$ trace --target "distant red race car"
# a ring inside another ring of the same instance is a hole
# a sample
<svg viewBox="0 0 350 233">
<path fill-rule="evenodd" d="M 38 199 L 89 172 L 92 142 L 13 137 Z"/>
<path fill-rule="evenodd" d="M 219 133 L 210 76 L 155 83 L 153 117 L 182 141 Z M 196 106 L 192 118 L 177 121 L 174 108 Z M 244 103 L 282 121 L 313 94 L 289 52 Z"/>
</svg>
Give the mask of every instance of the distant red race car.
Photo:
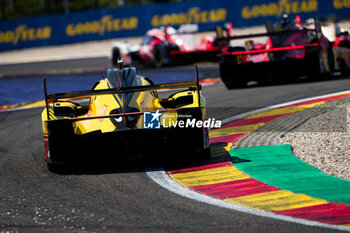
<svg viewBox="0 0 350 233">
<path fill-rule="evenodd" d="M 347 32 L 342 32 L 341 35 L 339 35 L 333 43 L 333 48 L 337 64 L 337 68 L 340 70 L 342 70 L 350 68 L 350 37 L 349 32 L 345 31 Z"/>
<path fill-rule="evenodd" d="M 227 44 L 221 55 L 220 68 L 221 77 L 227 88 L 243 87 L 250 81 L 257 81 L 263 83 L 267 83 L 273 80 L 277 80 L 286 79 L 290 77 L 306 76 L 314 78 L 325 77 L 330 77 L 334 69 L 334 56 L 331 44 L 327 38 L 322 34 L 320 22 L 316 19 L 311 23 L 306 23 L 302 25 L 299 17 L 290 20 L 285 15 L 283 20 L 274 24 L 268 22 L 265 24 L 267 33 L 222 37 L 217 40 L 226 41 Z M 234 44 L 234 40 L 252 38 L 259 38 L 265 39 L 266 43 L 256 43 L 252 40 L 245 41 L 245 46 Z"/>
<path fill-rule="evenodd" d="M 198 30 L 198 25 L 183 25 L 177 30 L 170 26 L 151 29 L 145 35 L 140 45 L 131 46 L 130 44 L 123 42 L 118 42 L 113 45 L 111 57 L 112 65 L 117 66 L 119 57 L 120 59 L 121 57 L 126 65 L 138 63 L 158 67 L 169 65 L 191 63 L 203 61 L 219 61 L 218 55 L 221 51 L 215 43 L 215 35 L 207 35 L 201 38 L 200 43 L 195 43 L 195 34 Z"/>
</svg>

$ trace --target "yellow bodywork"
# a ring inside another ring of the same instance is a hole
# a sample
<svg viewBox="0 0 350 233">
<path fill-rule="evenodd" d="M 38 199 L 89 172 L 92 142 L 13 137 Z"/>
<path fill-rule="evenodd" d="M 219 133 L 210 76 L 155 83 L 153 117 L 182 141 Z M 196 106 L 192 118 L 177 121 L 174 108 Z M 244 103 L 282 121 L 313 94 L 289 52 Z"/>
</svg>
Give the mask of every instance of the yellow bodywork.
<svg viewBox="0 0 350 233">
<path fill-rule="evenodd" d="M 91 98 L 90 106 L 89 111 L 85 114 L 80 117 L 102 116 L 111 114 L 111 111 L 115 109 L 122 109 L 123 97 L 120 95 L 115 94 L 113 95 L 105 95 L 95 96 Z M 116 127 L 109 118 L 101 118 L 99 119 L 95 119 L 79 121 L 76 121 L 74 126 L 76 134 L 82 134 L 98 130 L 100 130 L 104 133 L 105 132 L 110 132 L 116 130 Z M 128 103 L 127 107 L 132 107 L 141 111 L 147 111 L 147 106 L 153 106 L 155 99 L 151 92 L 136 92 L 127 96 L 132 99 Z M 110 85 L 107 79 L 103 79 L 96 87 L 95 90 L 104 89 L 108 89 L 108 85 Z M 141 83 L 137 85 L 147 85 L 146 81 L 140 78 L 136 81 Z M 142 121 L 138 120 L 136 127 L 141 128 Z M 139 117 L 142 118 L 142 115 Z"/>
<path fill-rule="evenodd" d="M 65 100 L 60 100 L 56 102 L 48 104 L 49 108 L 49 120 L 54 120 L 68 118 L 72 117 L 81 118 L 104 116 L 113 114 L 112 110 L 119 109 L 120 114 L 125 111 L 127 113 L 129 109 L 135 109 L 139 112 L 165 110 L 167 109 L 161 105 L 163 101 L 171 102 L 181 97 L 188 96 L 192 96 L 192 102 L 180 107 L 181 108 L 189 108 L 198 107 L 198 95 L 197 91 L 187 90 L 175 93 L 171 98 L 164 99 L 160 99 L 155 91 L 141 91 L 124 94 L 111 94 L 91 96 L 87 112 L 83 115 L 67 116 L 63 116 L 55 113 L 55 109 L 60 108 L 71 108 L 74 113 L 82 107 L 73 103 L 77 99 Z M 110 132 L 118 130 L 118 127 L 112 122 L 111 118 L 107 117 L 105 118 L 86 119 L 82 120 L 72 121 L 75 134 L 79 135 L 99 130 L 103 133 Z M 169 122 L 176 122 L 178 115 L 178 111 L 165 111 L 161 117 L 161 124 L 168 126 Z M 103 79 L 95 86 L 94 90 L 101 90 L 108 89 L 112 86 L 108 79 Z M 144 86 L 151 84 L 141 76 L 136 76 L 133 86 Z M 48 120 L 47 113 L 47 109 L 45 108 L 42 113 L 42 123 L 44 136 L 48 134 L 47 130 L 46 121 Z M 206 114 L 205 111 L 206 102 L 204 97 L 200 95 L 201 100 L 202 114 L 203 120 Z M 135 128 L 143 128 L 143 115 L 139 114 Z M 120 117 L 115 117 L 113 120 L 117 121 L 123 119 Z M 124 126 L 120 126 L 120 130 L 128 130 Z M 123 109 L 123 102 L 125 103 L 125 107 Z"/>
</svg>

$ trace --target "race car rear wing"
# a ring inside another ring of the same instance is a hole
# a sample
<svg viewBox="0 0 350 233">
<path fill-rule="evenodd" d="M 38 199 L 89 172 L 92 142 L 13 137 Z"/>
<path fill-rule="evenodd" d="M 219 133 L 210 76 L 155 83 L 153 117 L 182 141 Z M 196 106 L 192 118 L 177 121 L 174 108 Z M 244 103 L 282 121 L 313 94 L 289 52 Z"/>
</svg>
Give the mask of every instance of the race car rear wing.
<svg viewBox="0 0 350 233">
<path fill-rule="evenodd" d="M 322 35 L 321 25 L 319 20 L 316 16 L 314 19 L 314 28 L 310 29 L 309 28 L 305 28 L 300 30 L 294 30 L 276 31 L 273 26 L 271 22 L 266 22 L 265 25 L 267 32 L 265 33 L 247 34 L 243 35 L 231 36 L 223 36 L 223 33 L 220 31 L 223 29 L 217 28 L 217 40 L 220 41 L 224 40 L 226 41 L 242 39 L 250 38 L 263 37 L 267 37 L 280 36 L 288 34 L 302 33 L 311 32 L 316 32 L 317 34 L 321 33 Z"/>
<path fill-rule="evenodd" d="M 240 55 L 255 54 L 269 52 L 287 51 L 288 50 L 299 50 L 304 49 L 307 47 L 316 47 L 320 45 L 318 43 L 314 43 L 306 46 L 304 45 L 291 46 L 281 47 L 266 49 L 260 49 L 244 51 L 232 52 L 231 51 L 230 55 Z"/>
<path fill-rule="evenodd" d="M 315 32 L 315 38 L 316 42 L 308 45 L 301 45 L 289 46 L 277 47 L 266 49 L 257 49 L 245 51 L 239 51 L 229 52 L 229 55 L 243 55 L 263 53 L 270 52 L 274 52 L 292 50 L 299 50 L 306 49 L 306 47 L 315 47 L 319 46 L 319 39 L 322 34 L 321 25 L 318 18 L 314 18 L 314 28 L 310 29 L 309 28 L 305 28 L 298 30 L 292 30 L 276 31 L 272 23 L 266 21 L 265 26 L 267 33 L 263 33 L 249 34 L 234 36 L 218 37 L 216 41 L 227 41 L 243 39 L 263 37 L 269 37 L 282 36 L 290 34 L 299 34 L 297 33 L 304 34 L 310 32 Z"/>
<path fill-rule="evenodd" d="M 227 41 L 234 40 L 250 38 L 265 37 L 281 36 L 282 35 L 299 33 L 312 32 L 312 31 L 316 32 L 316 29 L 303 29 L 301 30 L 295 30 L 277 31 L 269 32 L 265 33 L 249 34 L 233 36 L 217 38 L 217 40 L 223 40 Z"/>
<path fill-rule="evenodd" d="M 85 98 L 93 96 L 101 95 L 122 94 L 137 92 L 165 90 L 182 89 L 187 88 L 191 91 L 196 91 L 198 96 L 198 106 L 201 106 L 200 94 L 201 86 L 199 83 L 198 67 L 194 64 L 195 72 L 195 82 L 188 81 L 190 82 L 169 83 L 161 84 L 156 84 L 144 86 L 137 86 L 114 88 L 108 89 L 94 90 L 80 91 L 64 93 L 48 94 L 47 89 L 47 80 L 45 76 L 44 81 L 44 89 L 46 109 L 49 109 L 49 103 L 57 101 L 61 99 Z M 100 116 L 89 117 L 79 118 L 67 118 L 73 121 L 112 117 L 134 115 L 140 115 L 144 112 L 128 112 L 130 113 L 124 111 L 123 113 Z M 159 110 L 159 112 L 164 112 L 175 111 L 180 110 L 177 108 L 175 109 L 167 109 Z M 47 112 L 47 119 L 50 120 L 49 110 Z M 124 99 L 123 97 L 123 106 L 125 106 Z"/>
</svg>

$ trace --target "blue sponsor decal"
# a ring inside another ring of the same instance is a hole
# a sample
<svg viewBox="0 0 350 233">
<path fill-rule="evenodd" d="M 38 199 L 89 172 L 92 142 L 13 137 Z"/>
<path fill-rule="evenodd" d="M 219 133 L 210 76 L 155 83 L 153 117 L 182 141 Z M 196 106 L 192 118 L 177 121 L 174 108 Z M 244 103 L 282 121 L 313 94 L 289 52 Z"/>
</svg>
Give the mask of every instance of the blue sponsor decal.
<svg viewBox="0 0 350 233">
<path fill-rule="evenodd" d="M 144 112 L 143 116 L 144 122 L 144 128 L 147 129 L 160 129 L 161 125 L 161 114 L 158 109 L 156 112 Z"/>
</svg>

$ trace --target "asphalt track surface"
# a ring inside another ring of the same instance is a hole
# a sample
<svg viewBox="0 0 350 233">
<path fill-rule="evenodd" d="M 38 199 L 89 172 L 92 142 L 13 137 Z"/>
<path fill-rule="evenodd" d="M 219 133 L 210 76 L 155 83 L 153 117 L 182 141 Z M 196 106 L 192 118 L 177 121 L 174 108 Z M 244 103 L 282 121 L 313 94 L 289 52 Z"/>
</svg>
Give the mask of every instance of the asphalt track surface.
<svg viewBox="0 0 350 233">
<path fill-rule="evenodd" d="M 25 76 L 42 75 L 52 75 L 72 73 L 76 74 L 87 73 L 100 73 L 111 67 L 110 66 L 110 62 L 108 57 L 90 57 L 92 58 L 68 59 L 53 61 L 31 62 L 8 64 L 0 64 L 0 77 Z M 137 65 L 137 69 L 140 71 L 145 70 L 151 72 L 155 72 L 164 73 L 177 71 L 179 68 L 175 66 L 171 67 L 167 67 L 160 69 L 156 69 L 149 67 L 141 67 L 141 65 Z M 214 78 L 218 77 L 219 73 L 216 65 L 209 65 L 204 69 L 204 73 L 207 78 Z M 180 67 L 180 71 L 193 71 L 193 65 L 188 65 L 181 68 Z"/>
<path fill-rule="evenodd" d="M 61 174 L 51 173 L 47 170 L 43 160 L 44 152 L 40 115 L 43 108 L 0 113 L 0 232 L 12 231 L 25 232 L 205 232 L 331 232 L 334 230 L 306 226 L 247 214 L 194 201 L 170 192 L 152 181 L 145 173 L 143 164 L 128 167 L 112 166 L 97 168 L 78 169 L 74 171 Z M 228 90 L 221 84 L 204 87 L 203 92 L 206 98 L 210 117 L 222 119 L 241 113 L 279 103 L 346 90 L 350 88 L 350 77 L 341 77 L 331 81 L 301 82 L 286 84 L 277 84 L 269 86 L 252 86 L 244 89 Z M 178 66 L 178 70 L 187 69 Z"/>
<path fill-rule="evenodd" d="M 108 68 L 109 60 L 108 62 L 108 57 L 96 57 L 98 58 L 75 59 L 70 59 L 54 61 L 33 62 L 33 63 L 29 62 L 25 63 L 3 64 L 0 65 L 0 73 L 3 76 L 24 75 L 38 74 L 55 73 L 64 73 L 67 71 L 72 71 L 80 72 L 84 70 L 93 71 L 97 71 L 103 68 Z"/>
</svg>

